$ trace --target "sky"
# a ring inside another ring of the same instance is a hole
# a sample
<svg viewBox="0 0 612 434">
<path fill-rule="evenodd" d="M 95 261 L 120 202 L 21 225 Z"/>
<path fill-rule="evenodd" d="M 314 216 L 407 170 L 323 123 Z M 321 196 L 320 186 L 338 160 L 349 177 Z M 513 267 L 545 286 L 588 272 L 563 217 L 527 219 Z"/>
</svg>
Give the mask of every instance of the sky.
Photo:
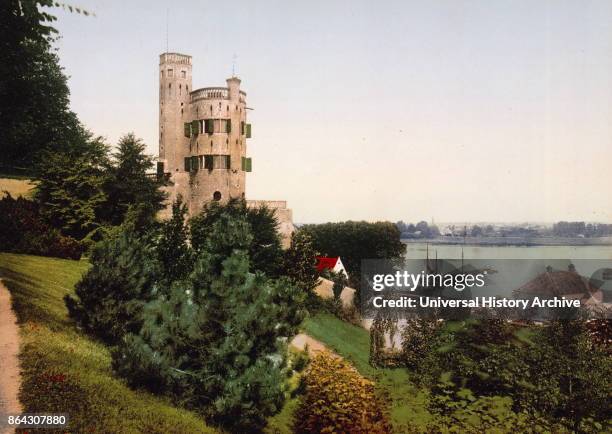
<svg viewBox="0 0 612 434">
<path fill-rule="evenodd" d="M 224 86 L 234 67 L 246 93 L 253 133 L 246 150 L 253 160 L 253 172 L 247 175 L 246 194 L 249 199 L 287 200 L 297 223 L 354 220 L 549 222 L 571 220 L 612 222 L 612 1 L 554 0 L 316 1 L 148 1 L 75 0 L 74 4 L 95 13 L 95 18 L 54 9 L 62 38 L 57 44 L 61 63 L 68 74 L 72 108 L 89 129 L 113 143 L 130 131 L 145 140 L 149 154 L 158 153 L 158 55 L 166 50 L 193 55 L 193 87 Z"/>
</svg>

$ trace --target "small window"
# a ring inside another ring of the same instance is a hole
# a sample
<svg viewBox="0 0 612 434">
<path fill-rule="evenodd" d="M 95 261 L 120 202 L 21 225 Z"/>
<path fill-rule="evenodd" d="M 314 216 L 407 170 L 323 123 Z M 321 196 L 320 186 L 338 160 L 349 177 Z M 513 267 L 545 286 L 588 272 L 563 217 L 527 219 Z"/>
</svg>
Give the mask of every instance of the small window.
<svg viewBox="0 0 612 434">
<path fill-rule="evenodd" d="M 168 69 L 168 76 L 169 78 L 173 77 L 173 69 Z"/>
<path fill-rule="evenodd" d="M 220 191 L 215 191 L 213 195 L 213 200 L 218 201 L 220 201 L 222 196 Z"/>
<path fill-rule="evenodd" d="M 164 78 L 164 72 L 162 69 L 161 74 L 161 78 Z"/>
<path fill-rule="evenodd" d="M 186 78 L 186 71 L 182 70 L 184 71 L 181 71 L 181 78 Z"/>
<path fill-rule="evenodd" d="M 186 92 L 189 92 L 188 85 L 186 85 Z"/>
</svg>

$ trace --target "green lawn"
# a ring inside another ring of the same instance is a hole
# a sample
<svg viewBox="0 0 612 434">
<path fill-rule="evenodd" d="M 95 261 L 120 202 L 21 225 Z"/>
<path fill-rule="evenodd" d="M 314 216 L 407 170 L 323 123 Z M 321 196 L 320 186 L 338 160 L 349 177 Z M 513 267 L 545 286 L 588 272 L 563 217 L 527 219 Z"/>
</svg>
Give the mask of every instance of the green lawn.
<svg viewBox="0 0 612 434">
<path fill-rule="evenodd" d="M 206 426 L 205 422 L 194 413 L 174 407 L 169 402 L 142 391 L 131 390 L 121 381 L 112 376 L 110 354 L 108 348 L 79 332 L 68 318 L 63 299 L 64 294 L 72 292 L 73 287 L 88 266 L 87 261 L 74 261 L 13 254 L 0 253 L 0 276 L 12 294 L 13 302 L 21 328 L 22 347 L 20 356 L 23 373 L 23 382 L 20 397 L 26 412 L 61 412 L 70 414 L 70 431 L 80 433 L 210 433 L 219 431 Z"/>
<path fill-rule="evenodd" d="M 376 369 L 369 365 L 369 333 L 365 329 L 345 322 L 330 314 L 319 314 L 306 320 L 303 325 L 304 331 L 314 338 L 322 342 L 337 353 L 352 363 L 361 374 L 376 381 L 380 393 L 384 401 L 388 403 L 393 425 L 396 432 L 417 431 L 424 431 L 426 423 L 431 420 L 432 416 L 426 409 L 427 399 L 427 393 L 417 387 L 411 382 L 405 369 Z"/>
</svg>

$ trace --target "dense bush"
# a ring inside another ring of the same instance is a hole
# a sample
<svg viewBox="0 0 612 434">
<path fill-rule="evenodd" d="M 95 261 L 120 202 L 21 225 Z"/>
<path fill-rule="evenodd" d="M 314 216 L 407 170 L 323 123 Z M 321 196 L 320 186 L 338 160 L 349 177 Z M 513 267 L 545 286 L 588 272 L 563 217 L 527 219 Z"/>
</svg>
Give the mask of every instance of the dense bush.
<svg viewBox="0 0 612 434">
<path fill-rule="evenodd" d="M 559 431 L 555 424 L 564 425 L 563 430 L 596 432 L 609 421 L 610 403 L 607 397 L 609 384 L 612 374 L 612 361 L 604 349 L 594 341 L 584 322 L 564 320 L 552 322 L 544 326 L 517 327 L 503 320 L 483 320 L 483 321 L 449 322 L 435 329 L 414 327 L 404 333 L 404 364 L 412 368 L 417 379 L 432 389 L 431 410 L 435 413 L 446 416 L 452 407 L 466 417 L 471 415 L 482 419 L 495 416 L 485 411 L 486 407 L 501 405 L 503 397 L 504 421 L 528 420 L 537 425 L 549 426 L 548 430 Z"/>
<path fill-rule="evenodd" d="M 373 381 L 363 378 L 348 362 L 324 352 L 315 356 L 311 361 L 305 377 L 305 393 L 295 415 L 294 429 L 296 433 L 318 433 L 327 432 L 350 433 L 387 433 L 392 431 L 381 402 L 376 398 Z"/>
<path fill-rule="evenodd" d="M 79 260 L 83 252 L 83 247 L 79 242 L 69 237 L 62 236 L 59 231 L 48 225 L 40 215 L 37 203 L 20 197 L 15 199 L 8 194 L 0 200 L 0 251 L 23 253 L 44 256 L 53 256 L 62 258 Z"/>
</svg>

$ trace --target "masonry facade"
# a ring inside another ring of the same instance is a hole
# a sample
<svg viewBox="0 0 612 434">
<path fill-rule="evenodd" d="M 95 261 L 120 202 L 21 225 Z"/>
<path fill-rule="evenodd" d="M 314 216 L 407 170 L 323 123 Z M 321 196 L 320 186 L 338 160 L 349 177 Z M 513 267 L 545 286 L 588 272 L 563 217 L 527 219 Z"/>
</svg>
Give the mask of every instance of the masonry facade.
<svg viewBox="0 0 612 434">
<path fill-rule="evenodd" d="M 167 178 L 166 190 L 169 194 L 168 207 L 162 214 L 163 218 L 169 215 L 172 201 L 181 195 L 191 215 L 199 213 L 204 205 L 212 201 L 226 202 L 231 198 L 245 198 L 247 173 L 252 171 L 253 163 L 247 152 L 247 140 L 251 137 L 252 127 L 247 121 L 246 93 L 240 89 L 241 80 L 236 77 L 227 78 L 227 87 L 209 87 L 192 89 L 192 56 L 176 53 L 164 53 L 160 55 L 159 74 L 159 157 L 157 169 L 158 175 Z M 260 201 L 246 201 L 252 207 L 265 205 L 275 210 L 285 246 L 293 230 L 292 213 L 284 201 Z"/>
</svg>

